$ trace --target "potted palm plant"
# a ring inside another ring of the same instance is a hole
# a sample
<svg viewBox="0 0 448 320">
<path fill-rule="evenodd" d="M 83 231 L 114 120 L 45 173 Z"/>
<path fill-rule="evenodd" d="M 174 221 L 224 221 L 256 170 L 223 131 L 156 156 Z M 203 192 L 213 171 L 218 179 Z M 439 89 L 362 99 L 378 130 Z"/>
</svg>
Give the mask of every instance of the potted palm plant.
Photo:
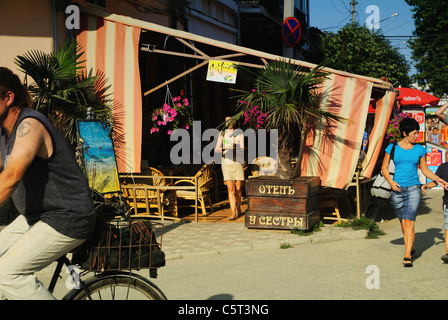
<svg viewBox="0 0 448 320">
<path fill-rule="evenodd" d="M 74 40 L 68 40 L 62 47 L 51 53 L 47 53 L 37 50 L 31 50 L 20 56 L 16 56 L 15 63 L 24 74 L 34 81 L 27 86 L 32 98 L 34 108 L 47 116 L 74 148 L 77 144 L 76 119 L 87 119 L 87 109 L 91 108 L 99 120 L 105 121 L 112 128 L 113 122 L 111 102 L 98 90 L 103 87 L 104 77 L 98 76 L 88 76 L 83 71 L 81 57 L 83 53 L 79 44 Z"/>
<path fill-rule="evenodd" d="M 244 118 L 248 111 L 255 106 L 263 116 L 263 127 L 267 129 L 278 129 L 278 170 L 274 175 L 254 178 L 247 181 L 248 209 L 246 216 L 246 226 L 253 227 L 290 229 L 294 228 L 303 229 L 309 229 L 320 220 L 317 201 L 320 184 L 320 177 L 300 177 L 300 166 L 306 126 L 312 118 L 323 118 L 327 120 L 343 121 L 340 117 L 319 109 L 319 87 L 326 78 L 327 74 L 320 65 L 308 71 L 285 60 L 277 60 L 268 64 L 256 74 L 252 73 L 254 88 L 248 91 L 238 89 L 237 102 L 238 100 L 237 114 L 233 117 L 234 121 Z M 295 168 L 291 165 L 294 158 L 297 162 Z"/>
</svg>

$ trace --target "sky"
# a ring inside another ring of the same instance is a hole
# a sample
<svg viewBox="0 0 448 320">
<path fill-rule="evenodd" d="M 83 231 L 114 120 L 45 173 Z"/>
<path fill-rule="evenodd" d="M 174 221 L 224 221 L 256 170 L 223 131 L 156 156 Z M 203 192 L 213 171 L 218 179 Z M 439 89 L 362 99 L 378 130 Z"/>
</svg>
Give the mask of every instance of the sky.
<svg viewBox="0 0 448 320">
<path fill-rule="evenodd" d="M 403 0 L 357 0 L 356 11 L 356 21 L 362 25 L 373 25 L 375 33 L 379 27 L 387 39 L 391 41 L 391 45 L 399 50 L 411 64 L 411 75 L 416 72 L 411 59 L 411 51 L 405 42 L 412 35 L 415 28 L 412 16 L 411 7 Z M 319 28 L 323 31 L 337 32 L 341 28 L 352 21 L 351 10 L 352 12 L 351 0 L 310 0 L 310 26 Z M 396 12 L 398 15 L 392 17 Z"/>
</svg>

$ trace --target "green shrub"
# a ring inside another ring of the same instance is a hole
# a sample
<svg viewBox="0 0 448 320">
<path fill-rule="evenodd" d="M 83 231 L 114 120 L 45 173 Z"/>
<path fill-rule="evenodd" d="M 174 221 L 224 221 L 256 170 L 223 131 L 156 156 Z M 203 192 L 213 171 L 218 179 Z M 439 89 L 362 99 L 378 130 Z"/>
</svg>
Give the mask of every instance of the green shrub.
<svg viewBox="0 0 448 320">
<path fill-rule="evenodd" d="M 297 228 L 293 228 L 290 232 L 290 233 L 299 235 L 304 236 L 308 236 L 314 233 L 315 232 L 321 231 L 321 227 L 325 225 L 323 223 L 321 220 L 319 223 L 315 225 L 312 229 L 308 230 L 300 230 Z"/>
<path fill-rule="evenodd" d="M 381 230 L 378 225 L 374 220 L 364 217 L 359 218 L 349 219 L 348 221 L 344 221 L 338 224 L 337 226 L 342 227 L 350 227 L 355 230 L 368 230 L 368 235 L 367 233 L 366 239 L 375 239 L 382 235 L 385 235 L 384 231 Z"/>
</svg>

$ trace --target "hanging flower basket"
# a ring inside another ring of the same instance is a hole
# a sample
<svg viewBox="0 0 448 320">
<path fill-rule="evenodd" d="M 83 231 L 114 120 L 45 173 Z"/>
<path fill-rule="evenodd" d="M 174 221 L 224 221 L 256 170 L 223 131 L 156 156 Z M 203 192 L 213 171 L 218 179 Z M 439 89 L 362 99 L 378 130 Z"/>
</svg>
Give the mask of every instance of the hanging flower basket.
<svg viewBox="0 0 448 320">
<path fill-rule="evenodd" d="M 259 109 L 257 105 L 249 105 L 247 101 L 239 100 L 238 103 L 241 106 L 243 106 L 244 114 L 243 112 L 244 121 L 243 125 L 256 130 L 265 128 L 266 126 L 266 119 L 269 115 L 260 110 Z"/>
<path fill-rule="evenodd" d="M 167 133 L 169 135 L 175 130 L 179 128 L 183 128 L 188 130 L 192 123 L 191 113 L 190 106 L 188 99 L 179 96 L 172 98 L 172 106 L 166 100 L 163 106 L 153 111 L 151 118 L 153 122 L 153 126 L 150 131 L 151 134 L 160 131 L 160 129 L 165 128 Z"/>
</svg>

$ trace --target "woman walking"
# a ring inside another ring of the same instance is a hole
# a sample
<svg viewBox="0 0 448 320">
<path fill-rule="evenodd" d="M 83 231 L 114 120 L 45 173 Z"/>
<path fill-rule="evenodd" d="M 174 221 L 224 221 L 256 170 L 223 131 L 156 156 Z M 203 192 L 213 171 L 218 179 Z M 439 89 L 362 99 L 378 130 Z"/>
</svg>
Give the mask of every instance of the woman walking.
<svg viewBox="0 0 448 320">
<path fill-rule="evenodd" d="M 391 203 L 401 224 L 401 229 L 404 237 L 405 251 L 403 261 L 404 267 L 413 267 L 412 258 L 415 253 L 414 245 L 415 235 L 415 222 L 418 208 L 420 203 L 422 192 L 417 170 L 419 165 L 424 176 L 436 182 L 444 188 L 448 187 L 447 182 L 437 176 L 428 168 L 426 160 L 426 149 L 422 146 L 416 143 L 419 133 L 419 124 L 414 118 L 405 118 L 400 121 L 399 126 L 402 138 L 395 146 L 393 159 L 395 166 L 395 171 L 393 180 L 388 170 L 389 161 L 391 157 L 391 152 L 394 145 L 390 143 L 387 147 L 382 166 L 382 172 L 392 188 Z"/>
</svg>

